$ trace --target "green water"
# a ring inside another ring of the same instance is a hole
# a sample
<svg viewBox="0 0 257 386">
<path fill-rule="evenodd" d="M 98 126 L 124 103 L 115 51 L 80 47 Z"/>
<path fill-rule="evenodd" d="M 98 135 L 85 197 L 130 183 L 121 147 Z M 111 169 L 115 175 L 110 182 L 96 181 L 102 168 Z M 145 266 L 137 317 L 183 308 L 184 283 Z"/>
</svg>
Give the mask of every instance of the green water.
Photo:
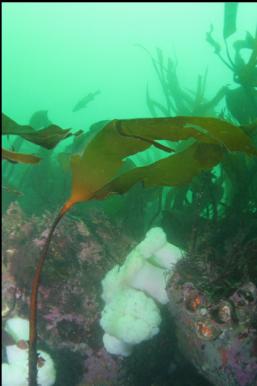
<svg viewBox="0 0 257 386">
<path fill-rule="evenodd" d="M 205 40 L 205 35 L 212 23 L 218 40 L 222 37 L 223 3 L 146 3 L 107 3 L 65 3 L 24 3 L 3 3 L 2 26 L 3 37 L 2 90 L 4 112 L 21 123 L 27 123 L 32 114 L 38 110 L 48 110 L 52 121 L 62 126 L 87 129 L 90 124 L 104 119 L 145 117 L 150 115 L 145 102 L 145 89 L 147 83 L 153 94 L 162 97 L 150 58 L 143 50 L 134 45 L 140 44 L 154 54 L 156 47 L 160 47 L 166 55 L 176 58 L 178 65 L 178 73 L 182 80 L 184 87 L 195 88 L 197 78 L 208 66 L 208 94 L 212 95 L 221 85 L 232 82 L 230 72 L 217 58 Z M 240 4 L 237 24 L 241 37 L 246 30 L 254 34 L 256 21 L 256 3 Z M 71 110 L 77 101 L 85 95 L 98 89 L 102 92 L 86 110 L 73 114 Z"/>
</svg>

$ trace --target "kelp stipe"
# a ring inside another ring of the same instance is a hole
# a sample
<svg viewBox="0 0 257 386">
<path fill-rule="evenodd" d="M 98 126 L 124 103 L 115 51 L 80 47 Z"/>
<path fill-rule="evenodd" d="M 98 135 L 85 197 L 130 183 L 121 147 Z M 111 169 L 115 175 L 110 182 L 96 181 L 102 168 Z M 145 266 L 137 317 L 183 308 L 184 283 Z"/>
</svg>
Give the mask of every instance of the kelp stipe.
<svg viewBox="0 0 257 386">
<path fill-rule="evenodd" d="M 71 205 L 65 205 L 59 212 L 52 225 L 44 245 L 41 255 L 37 264 L 35 273 L 33 278 L 31 294 L 30 303 L 30 312 L 29 323 L 30 327 L 29 338 L 29 386 L 37 386 L 37 309 L 38 291 L 40 283 L 41 275 L 43 267 L 49 248 L 51 240 L 57 225 L 65 214 L 71 207 Z"/>
</svg>

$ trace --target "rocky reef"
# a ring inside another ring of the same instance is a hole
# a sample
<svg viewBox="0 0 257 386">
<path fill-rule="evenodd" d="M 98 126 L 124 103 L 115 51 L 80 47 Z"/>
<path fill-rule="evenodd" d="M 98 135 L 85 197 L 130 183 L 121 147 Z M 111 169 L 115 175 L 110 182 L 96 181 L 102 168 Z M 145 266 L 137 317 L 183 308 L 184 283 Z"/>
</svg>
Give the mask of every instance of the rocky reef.
<svg viewBox="0 0 257 386">
<path fill-rule="evenodd" d="M 108 217 L 100 210 L 89 211 L 87 221 L 67 216 L 56 231 L 47 262 L 43 275 L 38 304 L 39 316 L 39 348 L 47 348 L 57 364 L 57 378 L 56 385 L 92 385 L 102 383 L 115 385 L 119 375 L 121 358 L 114 358 L 104 350 L 102 340 L 102 333 L 99 323 L 102 302 L 100 296 L 100 283 L 103 276 L 127 251 L 132 241 L 124 236 L 119 227 L 112 223 Z M 29 311 L 29 296 L 34 266 L 45 240 L 51 221 L 51 213 L 47 212 L 41 217 L 25 215 L 18 203 L 13 202 L 3 216 L 3 224 L 2 295 L 3 305 L 2 312 L 3 322 L 10 317 L 17 316 L 28 319 Z M 3 346 L 8 345 L 9 339 L 4 332 Z"/>
<path fill-rule="evenodd" d="M 248 282 L 239 288 L 227 299 L 214 303 L 191 283 L 183 283 L 178 273 L 174 274 L 169 283 L 168 289 L 169 299 L 169 308 L 175 323 L 179 348 L 185 356 L 195 366 L 198 371 L 214 385 L 225 386 L 251 386 L 257 383 L 257 336 L 256 331 L 257 323 L 257 289 L 253 282 Z"/>
</svg>

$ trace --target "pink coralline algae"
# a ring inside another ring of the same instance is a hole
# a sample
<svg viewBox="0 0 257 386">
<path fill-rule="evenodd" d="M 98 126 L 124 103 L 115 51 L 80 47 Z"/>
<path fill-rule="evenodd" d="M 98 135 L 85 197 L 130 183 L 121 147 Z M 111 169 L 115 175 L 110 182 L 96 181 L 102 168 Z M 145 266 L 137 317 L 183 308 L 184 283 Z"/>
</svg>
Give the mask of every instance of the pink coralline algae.
<svg viewBox="0 0 257 386">
<path fill-rule="evenodd" d="M 85 379 L 88 385 L 92 385 L 88 379 L 93 379 L 93 368 L 98 369 L 103 384 L 108 385 L 110 380 L 112 385 L 119 372 L 118 358 L 113 358 L 103 350 L 102 333 L 99 323 L 100 313 L 102 308 L 101 293 L 101 281 L 107 271 L 111 269 L 114 263 L 124 258 L 130 248 L 131 242 L 123 233 L 120 227 L 115 225 L 101 210 L 88 211 L 86 222 L 71 216 L 66 216 L 58 226 L 53 236 L 42 277 L 42 282 L 39 289 L 38 314 L 39 349 L 41 344 L 46 345 L 57 355 L 64 349 L 79 356 L 84 365 L 84 369 L 81 374 L 81 379 Z M 29 318 L 29 300 L 32 278 L 37 260 L 43 247 L 54 216 L 47 211 L 42 217 L 26 216 L 17 203 L 12 203 L 2 218 L 3 226 L 2 261 L 4 274 L 2 283 L 3 293 L 3 302 L 6 308 L 6 314 Z"/>
<path fill-rule="evenodd" d="M 120 384 L 118 374 L 119 374 L 122 360 L 121 358 L 116 358 L 107 353 L 103 347 L 99 350 L 94 352 L 91 349 L 86 351 L 88 356 L 85 362 L 86 374 L 84 379 L 79 386 L 90 386 L 94 385 L 117 386 Z"/>
<path fill-rule="evenodd" d="M 86 261 L 90 264 L 94 264 L 98 262 L 102 258 L 101 253 L 102 253 L 102 249 L 99 243 L 98 244 L 94 242 L 89 241 L 88 243 L 82 242 L 80 244 L 81 250 L 78 257 L 82 261 Z"/>
<path fill-rule="evenodd" d="M 240 386 L 247 386 L 257 384 L 257 363 L 256 356 L 251 356 L 251 346 L 252 348 L 251 339 L 253 342 L 254 336 L 249 330 L 248 339 L 241 339 L 237 338 L 229 348 L 228 346 L 227 352 L 228 364 L 227 364 L 230 375 L 232 380 L 236 380 Z M 250 353 L 247 357 L 243 354 L 248 351 Z"/>
</svg>

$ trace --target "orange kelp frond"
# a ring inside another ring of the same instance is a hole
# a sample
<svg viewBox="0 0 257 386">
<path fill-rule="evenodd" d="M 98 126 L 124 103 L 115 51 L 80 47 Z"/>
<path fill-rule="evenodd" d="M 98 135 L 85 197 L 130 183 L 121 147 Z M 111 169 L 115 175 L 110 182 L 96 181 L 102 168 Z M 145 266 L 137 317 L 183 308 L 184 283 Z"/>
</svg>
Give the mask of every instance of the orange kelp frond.
<svg viewBox="0 0 257 386">
<path fill-rule="evenodd" d="M 77 202 L 86 201 L 96 197 L 96 192 L 100 192 L 117 177 L 120 182 L 124 182 L 124 188 L 120 187 L 118 191 L 126 191 L 125 187 L 130 188 L 131 184 L 117 176 L 123 166 L 125 158 L 129 156 L 145 150 L 152 145 L 161 145 L 156 140 L 178 141 L 192 138 L 199 143 L 213 145 L 208 147 L 197 145 L 194 156 L 189 152 L 179 156 L 180 161 L 185 166 L 185 177 L 180 177 L 179 166 L 171 176 L 172 182 L 166 178 L 162 181 L 158 173 L 171 175 L 170 162 L 174 163 L 176 158 L 163 165 L 159 171 L 154 173 L 154 178 L 151 174 L 151 169 L 135 168 L 129 175 L 134 174 L 133 179 L 139 180 L 145 177 L 142 173 L 150 173 L 146 180 L 153 179 L 151 184 L 171 185 L 184 183 L 200 172 L 204 168 L 208 168 L 220 161 L 225 149 L 232 151 L 242 151 L 250 155 L 257 155 L 257 150 L 249 138 L 241 128 L 218 118 L 180 116 L 168 118 L 144 118 L 121 120 L 114 120 L 108 123 L 89 141 L 82 155 L 76 155 L 71 158 L 72 180 L 72 192 L 67 204 L 69 208 Z M 204 151 L 205 156 L 193 172 L 186 171 L 191 169 L 191 157 L 202 156 Z M 210 157 L 206 151 L 212 152 L 216 159 L 210 161 Z M 165 162 L 166 158 L 161 161 Z"/>
<path fill-rule="evenodd" d="M 201 173 L 202 171 L 207 170 L 214 166 L 221 161 L 226 150 L 221 145 L 198 143 L 197 142 L 182 151 L 155 162 L 149 165 L 133 169 L 113 179 L 111 182 L 95 193 L 94 198 L 101 199 L 113 193 L 120 194 L 124 194 L 134 185 L 139 182 L 142 182 L 145 187 L 164 186 L 181 186 L 190 182 L 193 177 Z"/>
<path fill-rule="evenodd" d="M 2 150 L 2 158 L 8 161 L 16 163 L 22 163 L 33 164 L 38 163 L 41 159 L 41 158 L 30 154 L 18 153 L 9 150 L 3 149 Z"/>
</svg>

